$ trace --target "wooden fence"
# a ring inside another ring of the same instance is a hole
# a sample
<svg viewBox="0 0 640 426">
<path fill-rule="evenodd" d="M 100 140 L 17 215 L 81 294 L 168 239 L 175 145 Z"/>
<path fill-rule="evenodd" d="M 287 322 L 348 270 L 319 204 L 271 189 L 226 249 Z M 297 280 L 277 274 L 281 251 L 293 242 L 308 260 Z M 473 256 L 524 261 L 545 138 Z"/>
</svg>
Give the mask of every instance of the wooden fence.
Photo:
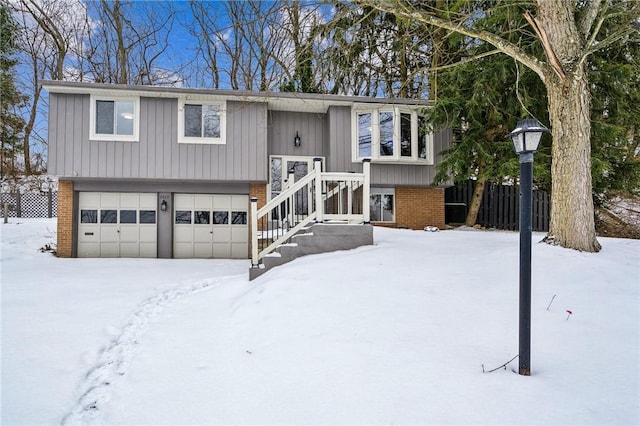
<svg viewBox="0 0 640 426">
<path fill-rule="evenodd" d="M 501 185 L 486 183 L 476 223 L 485 227 L 509 230 L 519 230 L 519 186 L 511 185 Z M 472 198 L 475 181 L 470 180 L 463 184 L 450 187 L 445 190 L 445 205 L 446 215 L 445 219 L 447 223 L 463 223 L 467 213 Z M 547 232 L 549 228 L 550 194 L 544 191 L 533 190 L 532 210 L 532 230 L 537 231 Z"/>
</svg>

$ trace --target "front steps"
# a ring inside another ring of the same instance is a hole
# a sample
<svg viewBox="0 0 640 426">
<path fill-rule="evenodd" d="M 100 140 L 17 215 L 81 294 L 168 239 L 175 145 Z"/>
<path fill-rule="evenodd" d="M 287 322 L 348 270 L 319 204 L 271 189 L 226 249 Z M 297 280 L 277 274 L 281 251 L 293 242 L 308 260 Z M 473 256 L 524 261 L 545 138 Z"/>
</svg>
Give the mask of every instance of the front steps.
<svg viewBox="0 0 640 426">
<path fill-rule="evenodd" d="M 262 260 L 264 262 L 258 267 L 252 267 L 249 271 L 249 279 L 253 280 L 272 268 L 283 264 L 305 255 L 352 249 L 360 246 L 373 244 L 373 227 L 368 224 L 364 225 L 346 224 L 340 223 L 336 224 L 318 223 L 307 228 L 301 233 L 292 237 L 291 243 L 280 245 L 275 252 L 264 256 Z"/>
</svg>

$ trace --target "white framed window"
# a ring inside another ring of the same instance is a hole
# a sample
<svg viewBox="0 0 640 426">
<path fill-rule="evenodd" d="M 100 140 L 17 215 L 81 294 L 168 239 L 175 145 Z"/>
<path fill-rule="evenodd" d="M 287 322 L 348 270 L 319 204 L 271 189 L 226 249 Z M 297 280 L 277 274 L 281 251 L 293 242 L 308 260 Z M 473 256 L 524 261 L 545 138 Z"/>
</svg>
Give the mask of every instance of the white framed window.
<svg viewBox="0 0 640 426">
<path fill-rule="evenodd" d="M 379 108 L 355 107 L 353 111 L 352 122 L 352 137 L 353 143 L 352 158 L 355 163 L 367 158 L 374 162 L 408 163 L 413 164 L 433 164 L 433 135 L 426 130 L 424 117 L 414 110 L 401 107 L 383 107 Z"/>
<path fill-rule="evenodd" d="M 226 144 L 226 102 L 223 102 L 180 99 L 178 111 L 178 143 L 222 144 Z"/>
<path fill-rule="evenodd" d="M 370 192 L 370 222 L 395 222 L 395 188 L 381 188 L 371 187 Z"/>
<path fill-rule="evenodd" d="M 140 103 L 138 97 L 105 97 L 92 95 L 90 98 L 90 140 L 119 141 L 128 141 L 137 142 L 139 139 L 139 127 Z"/>
</svg>

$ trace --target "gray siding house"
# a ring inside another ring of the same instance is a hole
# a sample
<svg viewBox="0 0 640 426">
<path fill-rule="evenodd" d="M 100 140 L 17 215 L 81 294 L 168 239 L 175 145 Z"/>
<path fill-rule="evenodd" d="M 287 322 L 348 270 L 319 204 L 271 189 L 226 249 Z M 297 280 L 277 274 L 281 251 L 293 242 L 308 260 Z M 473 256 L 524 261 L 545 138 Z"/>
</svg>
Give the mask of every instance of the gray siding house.
<svg viewBox="0 0 640 426">
<path fill-rule="evenodd" d="M 295 180 L 302 178 L 319 165 L 327 172 L 363 172 L 363 160 L 370 160 L 370 192 L 368 205 L 371 223 L 375 225 L 421 229 L 426 226 L 444 227 L 444 188 L 432 186 L 440 151 L 450 146 L 450 132 L 427 134 L 422 129 L 422 113 L 429 105 L 425 101 L 292 93 L 271 93 L 47 81 L 44 86 L 49 95 L 48 172 L 59 177 L 58 256 L 67 257 L 250 258 L 250 199 L 256 197 L 260 206 L 279 194 L 293 175 Z"/>
</svg>

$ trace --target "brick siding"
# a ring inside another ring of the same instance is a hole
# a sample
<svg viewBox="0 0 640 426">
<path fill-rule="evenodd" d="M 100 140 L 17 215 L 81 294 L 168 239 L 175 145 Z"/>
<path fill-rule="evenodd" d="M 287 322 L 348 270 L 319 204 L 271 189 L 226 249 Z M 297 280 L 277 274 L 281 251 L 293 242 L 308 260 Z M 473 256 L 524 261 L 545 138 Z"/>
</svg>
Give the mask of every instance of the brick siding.
<svg viewBox="0 0 640 426">
<path fill-rule="evenodd" d="M 445 228 L 445 217 L 444 188 L 395 187 L 395 213 L 396 220 L 394 223 L 384 222 L 373 222 L 374 225 L 390 227 L 397 227 L 421 230 L 428 226 L 435 226 L 441 229 Z"/>
<path fill-rule="evenodd" d="M 266 204 L 267 200 L 267 184 L 256 183 L 258 184 L 249 184 L 249 194 L 250 200 L 255 197 L 258 199 L 257 206 L 258 210 Z M 251 213 L 249 213 L 249 251 L 248 255 L 251 259 L 252 239 L 253 231 L 251 226 L 252 220 Z"/>
<path fill-rule="evenodd" d="M 57 257 L 71 257 L 73 246 L 73 209 L 74 187 L 72 181 L 66 181 L 60 180 L 58 184 L 58 207 L 57 230 Z"/>
</svg>

